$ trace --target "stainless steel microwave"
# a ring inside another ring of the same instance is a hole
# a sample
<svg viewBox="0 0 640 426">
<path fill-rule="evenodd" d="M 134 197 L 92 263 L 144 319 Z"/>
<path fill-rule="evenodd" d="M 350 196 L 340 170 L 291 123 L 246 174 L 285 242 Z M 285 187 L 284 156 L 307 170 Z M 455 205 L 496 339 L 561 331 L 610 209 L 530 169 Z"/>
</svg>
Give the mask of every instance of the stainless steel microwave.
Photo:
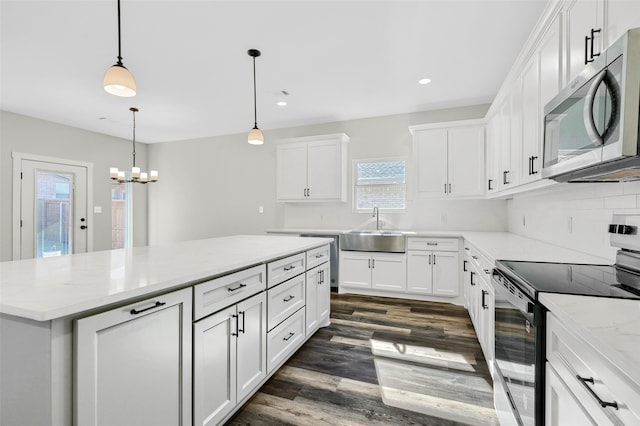
<svg viewBox="0 0 640 426">
<path fill-rule="evenodd" d="M 564 182 L 588 182 L 640 180 L 639 120 L 640 116 L 640 28 L 628 31 L 605 51 L 562 91 L 544 107 L 544 143 L 542 177 Z"/>
</svg>

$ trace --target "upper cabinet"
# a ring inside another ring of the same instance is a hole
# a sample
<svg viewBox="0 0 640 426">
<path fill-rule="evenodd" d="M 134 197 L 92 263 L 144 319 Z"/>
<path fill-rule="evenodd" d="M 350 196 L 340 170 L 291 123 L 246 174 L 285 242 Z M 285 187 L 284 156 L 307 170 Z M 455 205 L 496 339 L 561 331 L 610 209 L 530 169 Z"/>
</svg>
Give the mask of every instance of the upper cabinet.
<svg viewBox="0 0 640 426">
<path fill-rule="evenodd" d="M 640 0 L 551 0 L 548 6 L 513 67 L 487 114 L 487 195 L 492 196 L 504 196 L 552 182 L 540 180 L 543 161 L 544 107 L 550 101 L 595 58 L 629 29 L 640 27 Z"/>
<path fill-rule="evenodd" d="M 276 169 L 277 201 L 297 202 L 302 201 L 347 201 L 347 144 L 349 137 L 345 134 L 332 134 L 288 139 L 280 142 L 276 149 Z"/>
<path fill-rule="evenodd" d="M 415 190 L 417 196 L 442 197 L 476 197 L 484 195 L 484 138 L 485 126 L 483 120 L 468 120 L 464 121 L 415 126 L 411 126 L 410 130 L 413 136 L 413 152 L 415 176 Z"/>
</svg>

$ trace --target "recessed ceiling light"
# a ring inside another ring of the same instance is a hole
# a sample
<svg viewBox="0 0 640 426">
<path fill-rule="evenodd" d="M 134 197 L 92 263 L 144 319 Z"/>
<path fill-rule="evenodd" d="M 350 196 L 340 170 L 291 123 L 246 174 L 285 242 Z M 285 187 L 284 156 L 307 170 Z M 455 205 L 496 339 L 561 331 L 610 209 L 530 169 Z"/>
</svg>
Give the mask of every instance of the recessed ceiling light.
<svg viewBox="0 0 640 426">
<path fill-rule="evenodd" d="M 429 84 L 431 81 L 431 79 L 427 78 L 423 78 L 418 81 L 419 84 L 424 85 Z"/>
<path fill-rule="evenodd" d="M 275 104 L 278 106 L 283 107 L 287 105 L 287 102 L 285 101 L 279 101 Z"/>
</svg>

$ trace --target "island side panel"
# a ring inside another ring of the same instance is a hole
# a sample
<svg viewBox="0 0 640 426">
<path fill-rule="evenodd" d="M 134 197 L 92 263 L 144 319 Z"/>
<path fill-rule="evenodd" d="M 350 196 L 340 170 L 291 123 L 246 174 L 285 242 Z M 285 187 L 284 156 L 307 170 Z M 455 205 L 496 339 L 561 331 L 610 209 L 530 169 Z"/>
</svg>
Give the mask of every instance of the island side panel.
<svg viewBox="0 0 640 426">
<path fill-rule="evenodd" d="M 72 345 L 70 322 L 61 320 L 41 322 L 0 314 L 0 423 L 4 426 L 43 425 L 59 426 L 71 424 L 72 401 L 71 396 L 71 373 Z"/>
</svg>

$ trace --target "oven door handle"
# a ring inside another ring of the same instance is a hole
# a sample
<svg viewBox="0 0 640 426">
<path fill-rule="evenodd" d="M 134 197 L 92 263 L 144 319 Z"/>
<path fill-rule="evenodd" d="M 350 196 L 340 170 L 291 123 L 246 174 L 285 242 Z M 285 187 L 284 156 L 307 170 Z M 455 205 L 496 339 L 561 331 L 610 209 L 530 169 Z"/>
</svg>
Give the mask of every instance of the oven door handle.
<svg viewBox="0 0 640 426">
<path fill-rule="evenodd" d="M 528 317 L 533 314 L 533 303 L 528 298 L 524 299 L 512 294 L 496 276 L 499 275 L 501 280 L 508 282 L 511 282 L 503 275 L 494 269 L 492 280 L 496 294 L 496 306 L 499 302 L 499 295 L 509 303 L 514 306 Z"/>
</svg>

